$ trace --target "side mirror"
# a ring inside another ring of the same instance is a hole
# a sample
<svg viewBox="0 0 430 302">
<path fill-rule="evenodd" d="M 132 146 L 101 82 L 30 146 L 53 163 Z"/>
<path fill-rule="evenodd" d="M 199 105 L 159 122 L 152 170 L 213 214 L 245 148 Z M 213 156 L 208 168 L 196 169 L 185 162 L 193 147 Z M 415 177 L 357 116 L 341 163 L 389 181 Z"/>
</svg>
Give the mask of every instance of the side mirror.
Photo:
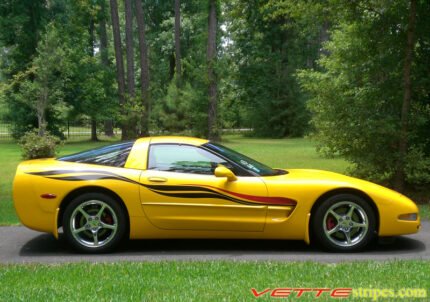
<svg viewBox="0 0 430 302">
<path fill-rule="evenodd" d="M 228 181 L 233 181 L 237 180 L 237 178 L 235 174 L 229 169 L 224 166 L 220 165 L 215 169 L 214 173 L 216 177 L 226 177 Z"/>
</svg>

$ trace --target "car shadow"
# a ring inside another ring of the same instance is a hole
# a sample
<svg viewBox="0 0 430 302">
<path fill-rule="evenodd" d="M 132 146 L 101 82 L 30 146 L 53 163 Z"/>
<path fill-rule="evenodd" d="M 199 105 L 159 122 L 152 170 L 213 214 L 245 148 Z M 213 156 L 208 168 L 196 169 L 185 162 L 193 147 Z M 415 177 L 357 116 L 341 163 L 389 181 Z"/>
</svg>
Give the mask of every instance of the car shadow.
<svg viewBox="0 0 430 302">
<path fill-rule="evenodd" d="M 153 256 L 160 257 L 167 256 L 174 259 L 174 256 L 194 255 L 209 256 L 218 256 L 227 254 L 234 257 L 249 256 L 261 254 L 260 258 L 269 260 L 271 255 L 298 256 L 304 256 L 304 260 L 314 260 L 311 258 L 321 255 L 331 255 L 335 256 L 342 255 L 348 255 L 349 260 L 360 259 L 361 255 L 366 256 L 385 256 L 389 255 L 398 256 L 409 254 L 416 254 L 425 251 L 426 247 L 424 243 L 416 239 L 405 237 L 396 237 L 389 240 L 385 239 L 381 240 L 370 248 L 360 253 L 329 253 L 322 251 L 316 247 L 308 245 L 302 241 L 284 240 L 240 240 L 200 239 L 183 239 L 137 240 L 125 241 L 113 254 L 117 260 L 121 260 L 123 256 L 126 261 L 128 256 L 142 256 L 142 260 L 146 260 L 145 256 Z M 62 236 L 57 241 L 52 235 L 46 234 L 41 234 L 33 238 L 25 243 L 20 250 L 20 256 L 27 257 L 40 257 L 71 258 L 80 257 L 84 261 L 88 256 L 90 261 L 92 256 L 80 254 L 72 250 Z"/>
</svg>

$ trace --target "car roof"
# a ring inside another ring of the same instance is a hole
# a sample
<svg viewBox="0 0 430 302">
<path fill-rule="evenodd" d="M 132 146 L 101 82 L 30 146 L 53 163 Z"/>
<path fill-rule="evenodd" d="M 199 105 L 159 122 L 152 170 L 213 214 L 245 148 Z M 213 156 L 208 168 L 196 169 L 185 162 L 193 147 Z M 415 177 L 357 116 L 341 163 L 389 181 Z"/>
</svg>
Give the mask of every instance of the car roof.
<svg viewBox="0 0 430 302">
<path fill-rule="evenodd" d="M 148 137 L 140 138 L 135 142 L 138 143 L 148 142 L 152 144 L 163 143 L 185 144 L 199 146 L 209 142 L 208 140 L 199 138 L 182 136 L 156 136 L 152 137 Z"/>
</svg>

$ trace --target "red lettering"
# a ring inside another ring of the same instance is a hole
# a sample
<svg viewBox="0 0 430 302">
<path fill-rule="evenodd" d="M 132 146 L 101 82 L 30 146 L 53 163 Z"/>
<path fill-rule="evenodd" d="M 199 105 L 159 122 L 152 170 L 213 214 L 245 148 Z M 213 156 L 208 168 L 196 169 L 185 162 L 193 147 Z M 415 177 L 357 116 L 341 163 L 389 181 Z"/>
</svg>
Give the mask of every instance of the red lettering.
<svg viewBox="0 0 430 302">
<path fill-rule="evenodd" d="M 278 289 L 274 289 L 271 294 L 272 297 L 287 297 L 291 294 L 292 290 L 291 288 L 276 288 Z"/>
<path fill-rule="evenodd" d="M 352 288 L 336 288 L 338 289 L 334 289 L 331 293 L 331 297 L 336 298 L 346 298 L 350 296 L 352 291 Z"/>
<path fill-rule="evenodd" d="M 297 288 L 293 290 L 297 292 L 297 297 L 301 297 L 304 292 L 309 292 L 313 290 L 310 288 Z"/>
<path fill-rule="evenodd" d="M 253 287 L 251 290 L 254 296 L 257 298 L 265 294 L 270 291 L 270 288 L 263 290 L 265 291 L 259 292 L 255 289 Z"/>
<path fill-rule="evenodd" d="M 316 297 L 319 298 L 322 294 L 324 292 L 328 292 L 332 291 L 328 288 L 316 288 L 312 290 L 317 292 Z"/>
</svg>

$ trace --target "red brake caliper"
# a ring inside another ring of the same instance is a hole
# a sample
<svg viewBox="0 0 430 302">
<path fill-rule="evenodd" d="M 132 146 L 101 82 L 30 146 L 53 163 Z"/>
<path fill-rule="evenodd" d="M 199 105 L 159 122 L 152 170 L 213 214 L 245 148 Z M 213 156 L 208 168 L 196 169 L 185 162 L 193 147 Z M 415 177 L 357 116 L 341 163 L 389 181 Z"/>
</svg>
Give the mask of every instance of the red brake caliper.
<svg viewBox="0 0 430 302">
<path fill-rule="evenodd" d="M 327 230 L 331 230 L 332 229 L 336 226 L 336 224 L 333 218 L 332 217 L 328 217 L 326 223 Z"/>
</svg>

